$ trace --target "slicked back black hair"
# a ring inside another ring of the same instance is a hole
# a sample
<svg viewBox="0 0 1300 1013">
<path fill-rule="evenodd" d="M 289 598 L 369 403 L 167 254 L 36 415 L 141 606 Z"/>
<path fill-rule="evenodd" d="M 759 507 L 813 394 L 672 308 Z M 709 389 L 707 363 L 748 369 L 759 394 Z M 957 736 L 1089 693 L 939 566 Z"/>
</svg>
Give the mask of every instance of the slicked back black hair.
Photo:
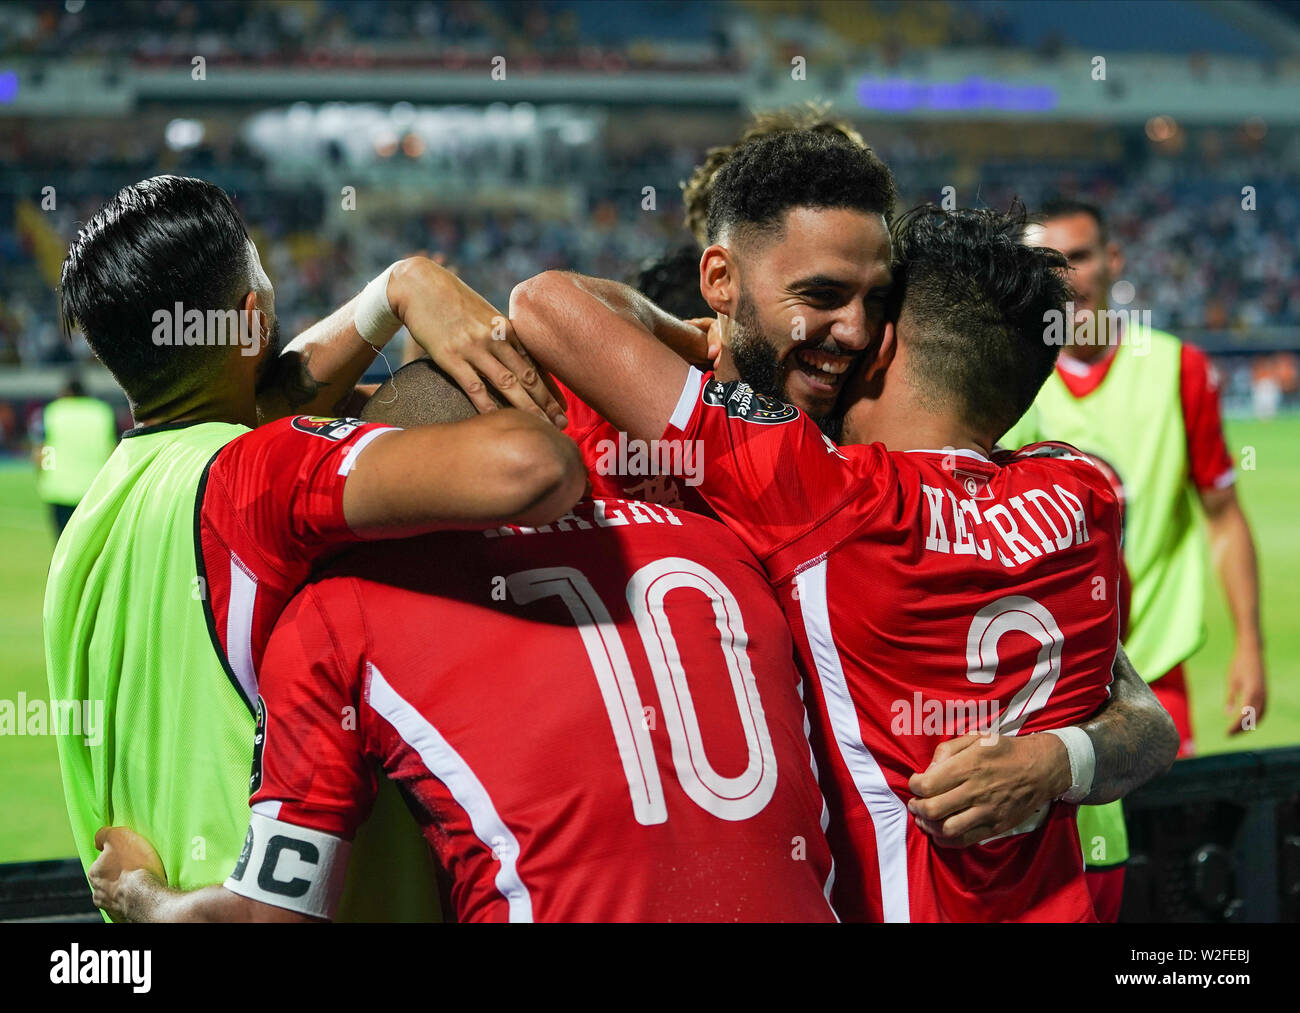
<svg viewBox="0 0 1300 1013">
<path fill-rule="evenodd" d="M 127 394 L 134 408 L 155 405 L 211 374 L 228 349 L 212 345 L 154 344 L 155 312 L 162 309 L 172 313 L 177 302 L 187 311 L 236 309 L 237 300 L 248 290 L 249 260 L 246 229 L 228 196 L 219 187 L 199 179 L 164 174 L 123 188 L 85 224 L 72 244 L 63 265 L 60 289 L 64 330 L 80 327 L 89 345 Z"/>
<path fill-rule="evenodd" d="M 1081 214 L 1091 217 L 1097 224 L 1100 241 L 1103 245 L 1108 241 L 1108 226 L 1103 212 L 1098 206 L 1078 199 L 1063 197 L 1055 197 L 1044 203 L 1040 212 L 1036 217 L 1037 221 L 1044 222 L 1065 217 Z"/>
<path fill-rule="evenodd" d="M 901 341 L 907 344 L 910 364 L 909 379 L 924 400 L 935 407 L 956 404 L 969 423 L 999 439 L 1026 411 L 1054 366 L 1059 348 L 1045 339 L 1050 311 L 1062 313 L 1070 292 L 1062 271 L 1068 263 L 1060 252 L 1026 245 L 1022 238 L 1028 215 L 1017 200 L 1008 213 L 968 209 L 948 211 L 930 203 L 907 212 L 893 225 L 895 302 Z"/>
<path fill-rule="evenodd" d="M 699 267 L 702 250 L 694 243 L 686 243 L 643 265 L 632 284 L 640 292 L 666 311 L 680 318 L 696 318 L 714 315 L 713 311 L 700 293 Z"/>
<path fill-rule="evenodd" d="M 738 147 L 714 178 L 708 212 L 708 240 L 716 243 L 722 234 L 770 235 L 780 233 L 786 212 L 793 208 L 848 209 L 891 218 L 896 198 L 896 187 L 891 171 L 869 147 L 858 144 L 843 135 L 806 129 L 779 132 Z"/>
</svg>

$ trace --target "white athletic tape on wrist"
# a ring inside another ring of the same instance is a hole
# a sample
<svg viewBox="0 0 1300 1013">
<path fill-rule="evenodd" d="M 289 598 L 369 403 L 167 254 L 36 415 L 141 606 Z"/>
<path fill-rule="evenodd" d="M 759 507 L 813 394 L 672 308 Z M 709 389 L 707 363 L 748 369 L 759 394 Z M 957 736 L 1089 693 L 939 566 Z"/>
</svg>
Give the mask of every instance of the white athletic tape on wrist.
<svg viewBox="0 0 1300 1013">
<path fill-rule="evenodd" d="M 326 833 L 288 823 L 253 812 L 242 851 L 234 871 L 224 884 L 225 888 L 244 897 L 318 918 L 333 918 L 344 883 L 351 842 Z"/>
<path fill-rule="evenodd" d="M 358 299 L 354 311 L 354 324 L 362 339 L 374 347 L 381 348 L 388 342 L 402 325 L 400 320 L 392 310 L 387 293 L 389 279 L 395 267 L 396 262 L 365 286 Z"/>
<path fill-rule="evenodd" d="M 1061 729 L 1051 729 L 1047 732 L 1057 737 L 1065 745 L 1069 761 L 1072 783 L 1070 789 L 1060 796 L 1060 800 L 1071 803 L 1080 803 L 1091 792 L 1095 773 L 1095 751 L 1091 739 L 1083 729 L 1077 726 L 1071 726 Z"/>
</svg>

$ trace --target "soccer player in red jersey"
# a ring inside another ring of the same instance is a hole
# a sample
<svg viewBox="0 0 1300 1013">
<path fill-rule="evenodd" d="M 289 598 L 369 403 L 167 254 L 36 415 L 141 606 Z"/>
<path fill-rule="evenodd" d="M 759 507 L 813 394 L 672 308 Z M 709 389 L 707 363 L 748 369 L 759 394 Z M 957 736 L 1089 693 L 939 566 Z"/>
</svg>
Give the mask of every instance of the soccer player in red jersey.
<svg viewBox="0 0 1300 1013">
<path fill-rule="evenodd" d="M 116 829 L 92 875 L 98 900 L 122 919 L 161 920 L 330 917 L 347 864 L 348 841 L 364 818 L 376 787 L 371 761 L 402 787 L 449 880 L 451 907 L 461 921 L 832 921 L 829 848 L 789 632 L 762 570 L 736 537 L 716 521 L 664 507 L 623 500 L 586 499 L 552 525 L 438 535 L 359 550 L 335 562 L 296 597 L 277 626 L 262 667 L 263 723 L 254 771 L 253 815 L 244 853 L 226 885 L 184 894 L 166 890 L 142 841 Z M 411 363 L 371 401 L 387 416 L 404 422 L 431 403 L 470 405 L 423 362 Z"/>
<path fill-rule="evenodd" d="M 716 314 L 716 322 L 653 316 L 656 337 L 692 365 L 713 369 L 718 381 L 742 380 L 763 394 L 797 407 L 829 434 L 839 433 L 845 398 L 826 401 L 825 389 L 841 391 L 851 365 L 882 336 L 891 251 L 885 222 L 895 202 L 891 173 L 858 137 L 845 135 L 834 123 L 804 131 L 777 122 L 782 138 L 755 137 L 727 152 L 728 170 L 712 167 L 694 205 L 697 227 L 717 204 L 697 269 L 696 288 Z M 914 786 L 952 841 L 973 844 L 979 827 L 1010 828 L 1023 820 L 1067 765 L 1066 749 L 1054 739 L 1001 737 L 997 746 L 973 754 L 946 743 L 935 753 L 942 766 L 917 777 Z M 1109 703 L 1085 728 L 1096 752 L 1098 795 L 1117 795 L 1139 782 L 1126 760 L 1146 740 L 1159 737 L 1166 716 L 1128 665 L 1119 667 Z M 635 496 L 697 507 L 700 497 L 686 474 L 656 476 L 653 481 L 610 472 L 609 446 L 647 442 L 631 440 L 566 388 L 571 426 L 598 490 L 619 497 Z M 583 283 L 625 318 L 641 318 L 619 285 L 589 278 Z M 689 447 L 660 444 L 657 459 L 697 462 Z"/>
<path fill-rule="evenodd" d="M 613 299 L 607 284 L 551 272 L 517 287 L 511 306 L 517 332 L 534 356 L 631 438 L 700 441 L 705 458 L 702 494 L 762 561 L 787 613 L 803 667 L 817 688 L 811 707 L 837 851 L 837 906 L 845 917 L 893 920 L 1094 920 L 1073 820 L 1074 804 L 1100 792 L 1061 782 L 1031 819 L 1008 827 L 942 826 L 940 834 L 984 841 L 966 851 L 941 848 L 916 825 L 938 815 L 915 778 L 942 740 L 978 729 L 1005 736 L 1068 726 L 1087 717 L 1105 700 L 1118 647 L 1119 510 L 1109 484 L 1093 464 L 1066 446 L 1043 446 L 1005 457 L 992 455 L 998 435 L 1019 416 L 1051 369 L 1056 350 L 1042 340 L 1043 312 L 1065 302 L 1060 256 L 1023 246 L 1014 217 L 931 209 L 907 216 L 897 231 L 898 301 L 848 395 L 844 442 L 867 445 L 836 447 L 800 410 L 743 383 L 717 381 L 688 366 L 652 336 L 675 327 L 658 309 L 626 292 Z M 758 246 L 796 224 L 778 203 L 767 221 L 742 208 L 733 213 Z M 1168 765 L 1176 747 L 1166 715 L 1144 766 L 1145 778 Z M 774 155 L 761 141 L 727 166 Z M 979 738 L 968 734 L 955 749 L 968 751 Z"/>
<path fill-rule="evenodd" d="M 221 189 L 201 180 L 164 175 L 126 187 L 89 220 L 70 248 L 62 276 L 63 310 L 127 393 L 136 424 L 114 451 L 62 535 L 47 581 L 45 615 L 48 678 L 54 698 L 102 700 L 112 727 L 129 720 L 135 734 L 92 743 L 80 736 L 59 736 L 60 760 L 74 837 L 84 864 L 91 864 L 95 830 L 114 813 L 153 835 L 176 881 L 204 883 L 227 871 L 239 850 L 255 721 L 257 670 L 274 618 L 321 558 L 359 541 L 442 529 L 551 521 L 577 501 L 586 475 L 574 445 L 546 420 L 543 405 L 559 410 L 534 367 L 514 348 L 502 315 L 447 272 L 420 257 L 398 262 L 342 308 L 280 350 L 273 289 L 238 213 Z M 403 324 L 424 344 L 431 330 L 463 347 L 444 356 L 449 372 L 483 396 L 486 379 L 532 406 L 536 412 L 498 411 L 453 425 L 404 430 L 321 416 L 348 393 L 381 344 Z"/>
</svg>

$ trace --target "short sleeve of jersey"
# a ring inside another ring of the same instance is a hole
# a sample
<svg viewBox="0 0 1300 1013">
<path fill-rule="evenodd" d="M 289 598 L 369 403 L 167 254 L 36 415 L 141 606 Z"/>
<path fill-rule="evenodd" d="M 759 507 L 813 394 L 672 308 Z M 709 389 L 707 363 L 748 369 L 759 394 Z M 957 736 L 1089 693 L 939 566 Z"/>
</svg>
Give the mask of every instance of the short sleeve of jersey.
<svg viewBox="0 0 1300 1013">
<path fill-rule="evenodd" d="M 271 422 L 237 438 L 218 453 L 209 471 L 203 509 L 222 512 L 222 528 L 242 527 L 247 537 L 238 541 L 256 548 L 269 564 L 284 572 L 289 562 L 299 560 L 328 545 L 358 540 L 344 521 L 342 490 L 358 454 L 375 437 L 393 427 L 365 423 L 357 419 L 299 416 Z"/>
<path fill-rule="evenodd" d="M 862 524 L 879 505 L 888 481 L 888 459 L 881 445 L 840 448 L 822 434 L 813 421 L 795 407 L 765 396 L 742 381 L 724 383 L 692 367 L 663 438 L 699 441 L 703 462 L 700 492 L 718 515 L 766 565 L 780 549 L 802 540 L 801 551 L 809 555 L 828 550 Z M 784 575 L 768 569 L 773 579 Z"/>
<path fill-rule="evenodd" d="M 361 677 L 357 668 L 364 645 L 351 642 L 360 639 L 360 619 L 355 632 L 331 626 L 325 616 L 315 585 L 298 594 L 287 608 L 270 639 L 261 674 L 257 735 L 251 783 L 251 801 L 261 812 L 278 803 L 273 818 L 350 839 L 368 814 L 378 786 L 367 758 L 361 714 Z M 336 580 L 330 587 L 352 595 L 344 583 Z M 360 603 L 351 600 L 349 611 L 356 612 Z"/>
<path fill-rule="evenodd" d="M 566 415 L 569 424 L 565 432 L 578 446 L 588 471 L 592 487 L 592 494 L 599 497 L 622 498 L 627 495 L 615 477 L 604 473 L 599 462 L 606 445 L 616 442 L 618 433 L 612 425 L 568 387 L 555 380 L 567 402 Z"/>
<path fill-rule="evenodd" d="M 606 424 L 606 420 L 587 404 L 574 392 L 559 380 L 553 380 L 563 395 L 567 404 L 565 413 L 569 423 L 564 433 L 581 445 L 584 439 L 594 430 Z"/>
<path fill-rule="evenodd" d="M 1207 355 L 1200 348 L 1183 343 L 1180 355 L 1180 391 L 1191 480 L 1200 491 L 1224 488 L 1235 482 L 1236 473 L 1223 433 L 1216 373 Z"/>
</svg>

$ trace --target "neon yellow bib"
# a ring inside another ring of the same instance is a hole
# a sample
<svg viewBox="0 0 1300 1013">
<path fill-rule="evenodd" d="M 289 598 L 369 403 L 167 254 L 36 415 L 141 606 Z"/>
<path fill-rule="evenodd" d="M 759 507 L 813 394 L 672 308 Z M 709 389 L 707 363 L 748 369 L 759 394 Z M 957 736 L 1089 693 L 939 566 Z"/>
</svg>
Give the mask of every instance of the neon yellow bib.
<svg viewBox="0 0 1300 1013">
<path fill-rule="evenodd" d="M 97 855 L 92 838 L 101 825 L 126 825 L 145 836 L 157 850 L 171 885 L 185 890 L 224 881 L 238 859 L 249 820 L 248 781 L 253 755 L 254 715 L 225 673 L 209 633 L 197 573 L 195 517 L 200 480 L 211 457 L 247 429 L 236 425 L 205 423 L 144 433 L 123 439 L 91 485 L 55 549 L 43 605 L 50 698 L 75 706 L 83 720 L 73 726 L 70 712 L 57 741 L 67 807 L 80 858 L 87 868 Z M 393 788 L 383 785 L 372 818 L 360 830 L 341 919 L 437 920 L 437 896 L 427 847 Z"/>
<path fill-rule="evenodd" d="M 44 450 L 38 480 L 38 495 L 46 502 L 74 507 L 90 487 L 97 473 L 113 452 L 117 439 L 113 410 L 109 405 L 95 398 L 77 397 L 62 397 L 51 402 L 43 412 Z"/>
<path fill-rule="evenodd" d="M 1012 448 L 1045 439 L 1063 440 L 1105 460 L 1122 479 L 1126 502 L 1124 556 L 1133 586 L 1125 648 L 1136 669 L 1148 681 L 1155 680 L 1192 655 L 1204 643 L 1204 588 L 1208 566 L 1196 493 L 1190 482 L 1180 391 L 1181 342 L 1167 333 L 1145 328 L 1150 341 L 1121 344 L 1101 385 L 1080 399 L 1073 396 L 1055 370 L 1024 417 L 1000 442 Z M 1092 867 L 1114 865 L 1127 859 L 1129 852 L 1121 805 L 1080 806 L 1078 821 L 1085 862 Z"/>
<path fill-rule="evenodd" d="M 1203 611 L 1208 562 L 1196 492 L 1190 481 L 1180 393 L 1180 341 L 1165 332 L 1146 330 L 1151 337 L 1147 355 L 1140 344 L 1121 344 L 1102 384 L 1081 399 L 1071 394 L 1055 370 L 1025 417 L 1004 439 L 1002 445 L 1015 446 L 1038 439 L 1063 440 L 1110 463 L 1124 484 L 1126 504 L 1124 555 L 1133 587 L 1125 649 L 1136 668 L 1148 682 L 1160 677 L 1196 652 L 1205 640 Z"/>
</svg>

